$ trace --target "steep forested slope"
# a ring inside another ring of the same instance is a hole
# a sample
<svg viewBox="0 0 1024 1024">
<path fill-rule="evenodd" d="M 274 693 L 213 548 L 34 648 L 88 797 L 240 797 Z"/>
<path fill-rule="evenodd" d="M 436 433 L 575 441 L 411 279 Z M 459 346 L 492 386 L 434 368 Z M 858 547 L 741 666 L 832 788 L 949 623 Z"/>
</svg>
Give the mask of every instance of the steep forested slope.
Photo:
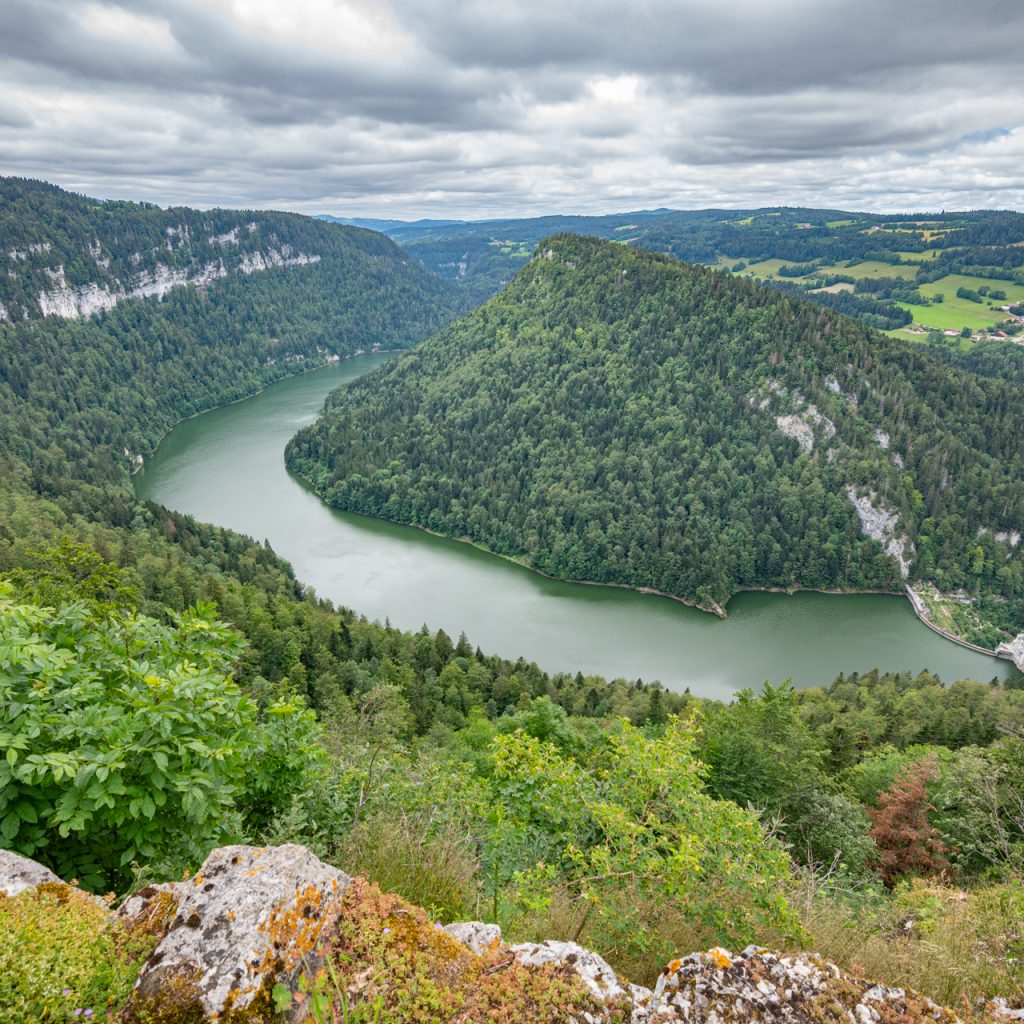
<svg viewBox="0 0 1024 1024">
<path fill-rule="evenodd" d="M 402 347 L 421 339 L 454 316 L 460 302 L 453 289 L 415 264 L 384 236 L 289 214 L 166 209 L 127 203 L 100 203 L 39 183 L 7 178 L 0 182 L 0 419 L 0 450 L 27 462 L 53 494 L 61 489 L 54 479 L 71 474 L 79 480 L 113 482 L 177 420 L 218 403 L 243 397 L 274 379 L 335 357 L 374 347 Z"/>
<path fill-rule="evenodd" d="M 106 282 L 118 301 L 113 308 L 88 316 L 45 315 L 27 305 L 15 323 L 0 322 L 0 575 L 25 573 L 29 593 L 55 605 L 82 597 L 86 558 L 56 541 L 81 541 L 121 568 L 138 610 L 165 620 L 199 600 L 210 600 L 248 642 L 233 675 L 261 704 L 283 694 L 299 694 L 324 713 L 377 686 L 392 687 L 408 710 L 409 728 L 425 733 L 435 722 L 460 723 L 471 707 L 485 707 L 492 716 L 542 693 L 587 714 L 623 713 L 639 721 L 674 710 L 682 701 L 657 687 L 545 674 L 534 665 L 486 657 L 462 639 L 375 626 L 319 600 L 266 545 L 133 498 L 128 475 L 136 455 L 150 451 L 164 431 L 189 413 L 244 396 L 279 376 L 364 347 L 409 345 L 454 316 L 455 294 L 379 234 L 284 214 L 172 211 L 137 204 L 101 204 L 34 181 L 0 180 L 0 261 L 8 260 L 7 288 L 30 263 L 12 250 L 65 266 L 65 278 L 83 287 L 92 279 L 88 244 L 100 236 L 111 256 L 157 248 L 167 226 L 188 224 L 191 238 L 252 223 L 275 235 L 274 244 L 321 257 L 314 262 L 231 273 L 206 282 L 171 286 L 162 299 L 129 297 L 134 270 Z M 34 295 L 30 277 L 19 277 L 21 294 Z M 86 253 L 81 268 L 70 270 L 78 251 Z"/>
<path fill-rule="evenodd" d="M 989 617 L 1019 629 L 1024 561 L 1016 532 L 1024 519 L 1024 460 L 1019 399 L 1010 386 L 947 367 L 925 353 L 874 334 L 844 316 L 715 271 L 592 239 L 558 236 L 540 245 L 538 255 L 504 292 L 407 356 L 333 397 L 323 419 L 294 438 L 287 457 L 337 507 L 404 521 L 474 540 L 559 577 L 650 587 L 709 606 L 724 603 L 738 587 L 900 588 L 902 574 L 980 595 Z"/>
</svg>

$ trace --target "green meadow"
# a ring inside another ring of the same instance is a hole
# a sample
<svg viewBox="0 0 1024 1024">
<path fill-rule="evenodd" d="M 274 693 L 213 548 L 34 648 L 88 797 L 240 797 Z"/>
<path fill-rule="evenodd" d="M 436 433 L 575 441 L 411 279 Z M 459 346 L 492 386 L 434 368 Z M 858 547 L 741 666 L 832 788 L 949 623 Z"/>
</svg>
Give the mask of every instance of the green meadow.
<svg viewBox="0 0 1024 1024">
<path fill-rule="evenodd" d="M 1024 285 L 967 275 L 949 275 L 937 281 L 921 285 L 919 289 L 922 295 L 930 297 L 942 293 L 945 299 L 940 305 L 899 304 L 913 315 L 915 322 L 925 326 L 943 330 L 949 329 L 958 330 L 968 326 L 973 330 L 993 327 L 1006 318 L 1006 314 L 997 308 L 1002 305 L 1024 301 Z M 1004 300 L 992 300 L 985 296 L 980 304 L 957 296 L 956 292 L 961 287 L 976 290 L 981 287 L 1004 291 L 1008 297 Z"/>
</svg>

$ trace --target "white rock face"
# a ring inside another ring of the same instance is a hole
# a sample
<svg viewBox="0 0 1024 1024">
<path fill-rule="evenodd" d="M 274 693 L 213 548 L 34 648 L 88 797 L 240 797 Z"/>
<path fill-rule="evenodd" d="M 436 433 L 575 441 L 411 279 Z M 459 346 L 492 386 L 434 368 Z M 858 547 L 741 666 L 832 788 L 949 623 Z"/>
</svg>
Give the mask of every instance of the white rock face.
<svg viewBox="0 0 1024 1024">
<path fill-rule="evenodd" d="M 4 305 L 0 302 L 0 321 L 10 321 L 10 317 Z"/>
<path fill-rule="evenodd" d="M 241 1009 L 249 1004 L 264 984 L 296 977 L 303 962 L 316 964 L 315 948 L 322 934 L 333 925 L 340 911 L 343 893 L 352 880 L 348 875 L 324 864 L 302 846 L 287 845 L 279 847 L 230 846 L 213 851 L 192 881 L 176 885 L 177 910 L 168 930 L 140 972 L 128 1009 L 142 1015 L 148 1008 L 174 1005 L 170 999 L 199 1002 L 207 1015 L 220 1014 L 229 1004 Z"/>
<path fill-rule="evenodd" d="M 8 850 L 0 850 L 0 894 L 10 897 L 47 882 L 61 882 L 61 879 L 48 869 L 34 861 Z"/>
<path fill-rule="evenodd" d="M 915 553 L 914 546 L 904 534 L 898 533 L 898 515 L 881 504 L 875 505 L 877 494 L 872 491 L 866 496 L 858 496 L 852 485 L 847 488 L 847 493 L 857 512 L 863 532 L 880 543 L 887 554 L 895 558 L 899 566 L 901 574 L 905 580 L 909 577 L 912 559 Z"/>
<path fill-rule="evenodd" d="M 501 930 L 498 925 L 481 922 L 456 922 L 445 926 L 444 931 L 454 939 L 467 947 L 478 956 L 501 943 Z"/>
<path fill-rule="evenodd" d="M 43 316 L 54 315 L 69 319 L 88 318 L 96 313 L 112 309 L 125 296 L 111 291 L 106 287 L 92 283 L 75 288 L 69 288 L 66 284 L 51 291 L 39 292 L 37 299 Z"/>
<path fill-rule="evenodd" d="M 849 408 L 856 410 L 859 403 L 856 395 L 843 390 L 836 376 L 830 374 L 824 378 L 824 387 L 833 393 L 841 396 L 844 400 Z"/>
<path fill-rule="evenodd" d="M 239 242 L 239 229 L 237 226 L 230 231 L 220 235 L 212 236 L 208 239 L 209 244 L 230 245 L 237 245 Z"/>
<path fill-rule="evenodd" d="M 259 250 L 244 255 L 239 265 L 239 270 L 246 274 L 267 269 L 274 266 L 306 265 L 320 261 L 320 256 L 298 253 L 293 256 L 290 247 L 286 245 L 279 250 L 271 248 L 263 252 Z"/>
<path fill-rule="evenodd" d="M 834 437 L 836 433 L 836 428 L 834 424 L 830 419 L 820 412 L 814 404 L 810 404 L 803 413 L 804 418 L 810 420 L 819 427 L 827 439 Z"/>
<path fill-rule="evenodd" d="M 1012 548 L 1016 548 L 1020 543 L 1023 535 L 1017 530 L 1007 531 L 993 531 L 986 527 L 980 527 L 976 533 L 979 537 L 990 533 L 997 542 L 1006 543 Z"/>
<path fill-rule="evenodd" d="M 814 446 L 814 432 L 810 426 L 801 416 L 793 414 L 774 417 L 778 429 L 787 435 L 795 439 L 803 452 L 808 453 L 812 451 Z"/>
<path fill-rule="evenodd" d="M 625 1005 L 637 1006 L 651 997 L 650 991 L 637 986 L 626 986 L 619 979 L 612 968 L 598 955 L 572 942 L 549 940 L 542 943 L 529 943 L 513 946 L 509 949 L 520 963 L 530 966 L 539 966 L 550 964 L 570 966 L 593 994 L 603 1002 L 621 1001 Z"/>
<path fill-rule="evenodd" d="M 795 439 L 803 452 L 808 453 L 812 451 L 819 433 L 827 441 L 836 435 L 836 425 L 813 404 L 807 402 L 806 398 L 799 392 L 794 392 L 792 396 L 792 405 L 796 408 L 795 412 L 775 416 L 776 427 L 782 432 Z M 751 396 L 750 404 L 763 410 L 772 405 L 776 397 L 784 400 L 788 390 L 773 378 L 767 382 L 768 393 L 759 400 L 757 394 Z M 827 378 L 826 387 L 829 380 L 835 381 L 835 378 Z"/>
<path fill-rule="evenodd" d="M 56 287 L 39 293 L 37 299 L 43 316 L 54 315 L 70 319 L 86 318 L 112 308 L 125 299 L 152 297 L 163 298 L 171 289 L 189 284 L 205 286 L 229 273 L 221 259 L 199 267 L 173 268 L 161 264 L 151 271 L 143 271 L 133 277 L 128 287 L 111 288 L 105 284 L 92 283 L 72 288 L 67 285 L 63 266 L 46 270 Z M 265 253 L 257 251 L 243 256 L 237 270 L 247 274 L 277 266 L 305 265 L 319 262 L 320 256 L 301 253 L 293 254 L 289 246 L 283 246 L 281 250 L 270 249 Z M 168 234 L 177 237 L 177 229 L 167 228 Z"/>
<path fill-rule="evenodd" d="M 1002 643 L 996 648 L 996 655 L 1011 660 L 1020 671 L 1024 672 L 1024 632 L 1016 636 L 1014 640 Z"/>
<path fill-rule="evenodd" d="M 883 450 L 887 450 L 890 448 L 891 438 L 888 433 L 877 428 L 874 432 L 874 436 L 876 441 Z"/>
</svg>

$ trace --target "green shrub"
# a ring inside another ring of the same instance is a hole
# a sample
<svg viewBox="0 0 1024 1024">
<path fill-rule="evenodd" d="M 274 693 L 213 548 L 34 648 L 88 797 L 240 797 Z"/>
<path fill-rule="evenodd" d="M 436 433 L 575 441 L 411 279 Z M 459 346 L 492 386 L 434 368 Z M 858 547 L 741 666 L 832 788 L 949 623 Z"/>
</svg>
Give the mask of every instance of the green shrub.
<svg viewBox="0 0 1024 1024">
<path fill-rule="evenodd" d="M 202 606 L 176 617 L 173 627 L 133 614 L 94 616 L 82 602 L 55 609 L 14 603 L 7 584 L 0 583 L 0 749 L 7 751 L 0 763 L 0 843 L 48 864 L 64 878 L 76 877 L 91 889 L 123 887 L 134 861 L 168 877 L 200 861 L 213 845 L 239 834 L 244 826 L 236 807 L 252 806 L 263 818 L 287 802 L 289 790 L 305 784 L 304 771 L 312 761 L 309 749 L 285 747 L 293 726 L 312 728 L 308 715 L 297 701 L 271 707 L 268 727 L 258 726 L 256 705 L 240 692 L 228 673 L 242 646 L 239 636 L 213 618 L 213 606 Z"/>
</svg>

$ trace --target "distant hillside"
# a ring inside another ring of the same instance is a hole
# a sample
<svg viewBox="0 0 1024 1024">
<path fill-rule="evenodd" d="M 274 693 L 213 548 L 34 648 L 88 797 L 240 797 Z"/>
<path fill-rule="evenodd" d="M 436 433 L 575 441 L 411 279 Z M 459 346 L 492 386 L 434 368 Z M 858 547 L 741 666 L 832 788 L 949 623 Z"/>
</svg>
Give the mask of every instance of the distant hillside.
<svg viewBox="0 0 1024 1024">
<path fill-rule="evenodd" d="M 293 439 L 287 458 L 332 505 L 466 537 L 557 577 L 652 588 L 712 608 L 746 586 L 901 590 L 905 578 L 968 593 L 976 604 L 963 603 L 962 630 L 991 643 L 1024 626 L 1024 454 L 1019 441 L 1024 424 L 1017 390 L 1006 384 L 949 368 L 921 349 L 894 342 L 830 311 L 716 271 L 593 239 L 562 235 L 541 243 L 538 254 L 503 293 L 406 356 L 333 397 L 322 420 Z"/>
<path fill-rule="evenodd" d="M 58 493 L 71 466 L 79 480 L 115 481 L 179 419 L 222 402 L 241 398 L 283 375 L 364 349 L 404 347 L 423 338 L 454 317 L 464 301 L 453 287 L 425 271 L 383 235 L 291 214 L 218 210 L 162 209 L 146 204 L 100 202 L 38 182 L 0 178 L 0 388 L 0 450 L 28 464 Z"/>
<path fill-rule="evenodd" d="M 929 342 L 948 361 L 996 376 L 1011 375 L 1024 382 L 1024 350 L 1006 342 L 1006 336 L 1024 337 L 1024 314 L 1014 318 L 1009 308 L 1024 301 L 1024 215 L 1007 211 L 980 211 L 892 216 L 824 209 L 776 208 L 750 210 L 638 211 L 602 216 L 560 216 L 441 225 L 418 222 L 381 228 L 427 268 L 450 279 L 479 303 L 498 291 L 529 258 L 538 241 L 559 231 L 585 234 L 721 268 L 759 280 L 857 318 L 867 326 L 897 331 L 904 340 Z"/>
</svg>

